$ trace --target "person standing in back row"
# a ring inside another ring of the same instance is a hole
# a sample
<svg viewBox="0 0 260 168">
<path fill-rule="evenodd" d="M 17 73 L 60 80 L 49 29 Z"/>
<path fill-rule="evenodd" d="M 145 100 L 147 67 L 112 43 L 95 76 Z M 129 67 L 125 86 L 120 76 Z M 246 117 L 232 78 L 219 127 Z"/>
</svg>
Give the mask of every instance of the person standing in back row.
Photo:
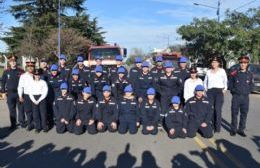
<svg viewBox="0 0 260 168">
<path fill-rule="evenodd" d="M 235 70 L 231 73 L 231 77 L 229 82 L 229 86 L 232 96 L 232 104 L 231 109 L 232 113 L 231 126 L 231 130 L 230 134 L 231 136 L 235 136 L 237 132 L 240 136 L 246 137 L 246 135 L 244 131 L 246 127 L 247 113 L 248 115 L 249 107 L 249 95 L 252 91 L 253 87 L 253 75 L 249 70 L 248 72 L 249 58 L 246 56 L 242 56 L 238 59 L 240 64 L 240 68 L 239 70 Z M 237 124 L 238 122 L 237 117 L 240 110 L 240 120 L 238 130 L 237 129 Z"/>
<path fill-rule="evenodd" d="M 222 112 L 222 108 L 224 101 L 224 94 L 227 90 L 227 76 L 225 70 L 221 68 L 221 59 L 217 57 L 213 57 L 211 61 L 211 69 L 207 71 L 204 82 L 204 86 L 207 91 L 207 95 L 210 101 L 213 106 L 214 112 L 213 110 L 213 115 L 212 119 L 213 127 L 215 132 L 219 133 L 221 129 Z"/>
</svg>

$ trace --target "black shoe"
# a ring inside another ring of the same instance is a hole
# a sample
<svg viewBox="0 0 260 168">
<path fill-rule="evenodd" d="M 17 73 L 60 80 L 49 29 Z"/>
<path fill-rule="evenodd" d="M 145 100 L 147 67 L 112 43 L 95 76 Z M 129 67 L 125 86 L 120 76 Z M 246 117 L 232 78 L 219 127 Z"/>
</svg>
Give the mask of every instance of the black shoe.
<svg viewBox="0 0 260 168">
<path fill-rule="evenodd" d="M 41 130 L 37 129 L 35 131 L 36 134 L 40 133 Z"/>
<path fill-rule="evenodd" d="M 30 131 L 34 128 L 32 126 L 28 126 L 27 129 L 27 131 Z"/>
<path fill-rule="evenodd" d="M 43 129 L 43 132 L 46 133 L 48 132 L 48 129 Z"/>
<path fill-rule="evenodd" d="M 236 132 L 235 131 L 231 131 L 230 134 L 230 136 L 235 136 L 236 134 Z"/>
<path fill-rule="evenodd" d="M 247 136 L 244 131 L 239 131 L 237 132 L 240 136 L 245 137 Z"/>
<path fill-rule="evenodd" d="M 20 123 L 21 128 L 26 128 L 27 124 L 25 123 Z"/>
</svg>

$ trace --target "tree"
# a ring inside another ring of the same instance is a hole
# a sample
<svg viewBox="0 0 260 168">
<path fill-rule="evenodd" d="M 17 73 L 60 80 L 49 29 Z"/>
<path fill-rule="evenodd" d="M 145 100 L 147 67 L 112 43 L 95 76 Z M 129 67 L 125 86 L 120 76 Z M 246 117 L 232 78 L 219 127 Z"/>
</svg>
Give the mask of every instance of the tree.
<svg viewBox="0 0 260 168">
<path fill-rule="evenodd" d="M 50 32 L 53 32 L 53 29 L 57 29 L 58 25 L 58 18 L 57 14 L 58 6 L 58 0 L 14 0 L 19 4 L 11 6 L 10 12 L 22 25 L 17 27 L 12 27 L 8 33 L 7 31 L 5 35 L 2 39 L 9 47 L 9 51 L 16 54 L 20 56 L 23 54 L 29 55 L 35 57 L 39 55 L 39 51 L 42 45 L 44 45 L 45 40 L 50 37 Z M 72 28 L 79 35 L 89 40 L 93 44 L 99 45 L 104 43 L 104 40 L 102 28 L 98 26 L 97 17 L 91 20 L 89 15 L 85 13 L 86 9 L 82 6 L 85 0 L 61 0 L 62 8 L 62 18 L 61 16 L 62 24 L 62 29 L 68 29 Z M 69 9 L 73 10 L 73 15 L 66 15 L 66 11 Z M 24 51 L 23 48 L 27 48 L 29 50 Z M 62 47 L 66 48 L 69 46 L 64 46 Z M 28 44 L 24 44 L 25 41 Z M 64 45 L 67 43 L 61 43 Z"/>
<path fill-rule="evenodd" d="M 252 56 L 253 62 L 259 62 L 259 48 L 260 44 L 259 25 L 259 18 L 260 8 L 255 9 L 251 9 L 244 13 L 233 11 L 226 11 L 226 19 L 221 22 L 214 20 L 204 18 L 200 19 L 194 18 L 192 22 L 188 25 L 181 26 L 177 31 L 187 43 L 186 46 L 188 53 L 193 59 L 202 58 L 207 61 L 213 55 L 218 55 L 223 56 L 227 59 L 235 59 L 241 55 L 248 54 Z"/>
</svg>

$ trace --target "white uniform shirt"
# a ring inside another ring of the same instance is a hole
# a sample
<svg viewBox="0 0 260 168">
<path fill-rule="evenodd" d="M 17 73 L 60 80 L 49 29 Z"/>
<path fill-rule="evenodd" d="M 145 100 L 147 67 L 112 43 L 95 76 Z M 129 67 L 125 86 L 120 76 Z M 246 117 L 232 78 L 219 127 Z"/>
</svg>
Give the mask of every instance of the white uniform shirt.
<svg viewBox="0 0 260 168">
<path fill-rule="evenodd" d="M 31 85 L 31 89 L 29 95 L 30 98 L 32 102 L 36 102 L 35 97 L 34 99 L 34 95 L 41 95 L 39 99 L 36 101 L 40 102 L 44 99 L 45 99 L 48 93 L 48 88 L 47 84 L 44 80 L 40 79 L 39 81 L 33 80 Z"/>
<path fill-rule="evenodd" d="M 194 80 L 190 78 L 186 80 L 184 84 L 184 96 L 185 102 L 191 98 L 192 97 L 194 97 L 195 87 L 198 85 L 203 85 L 203 81 L 199 78 L 198 78 Z"/>
<path fill-rule="evenodd" d="M 221 68 L 219 68 L 217 72 L 214 73 L 211 69 L 207 71 L 204 82 L 204 86 L 206 90 L 214 88 L 221 88 L 225 90 L 227 90 L 227 76 L 225 70 Z"/>
<path fill-rule="evenodd" d="M 22 97 L 23 94 L 25 94 L 29 95 L 30 91 L 32 88 L 31 83 L 32 85 L 33 79 L 33 74 L 32 74 L 28 72 L 27 72 L 23 74 L 22 74 L 19 80 L 18 87 L 18 93 L 19 97 Z"/>
</svg>

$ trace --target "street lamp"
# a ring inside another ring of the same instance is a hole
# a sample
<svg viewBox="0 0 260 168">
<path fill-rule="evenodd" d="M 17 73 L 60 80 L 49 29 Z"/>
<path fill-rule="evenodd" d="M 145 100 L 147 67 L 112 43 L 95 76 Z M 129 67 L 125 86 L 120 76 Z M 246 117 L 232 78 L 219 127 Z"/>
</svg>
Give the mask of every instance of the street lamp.
<svg viewBox="0 0 260 168">
<path fill-rule="evenodd" d="M 221 4 L 220 0 L 218 0 L 218 2 L 217 7 L 212 6 L 204 4 L 196 3 L 192 3 L 197 6 L 202 6 L 210 8 L 218 10 L 216 12 L 218 20 L 219 23 L 220 21 L 220 4 Z"/>
<path fill-rule="evenodd" d="M 60 57 L 61 51 L 61 0 L 59 0 L 58 5 L 58 59 Z"/>
</svg>

